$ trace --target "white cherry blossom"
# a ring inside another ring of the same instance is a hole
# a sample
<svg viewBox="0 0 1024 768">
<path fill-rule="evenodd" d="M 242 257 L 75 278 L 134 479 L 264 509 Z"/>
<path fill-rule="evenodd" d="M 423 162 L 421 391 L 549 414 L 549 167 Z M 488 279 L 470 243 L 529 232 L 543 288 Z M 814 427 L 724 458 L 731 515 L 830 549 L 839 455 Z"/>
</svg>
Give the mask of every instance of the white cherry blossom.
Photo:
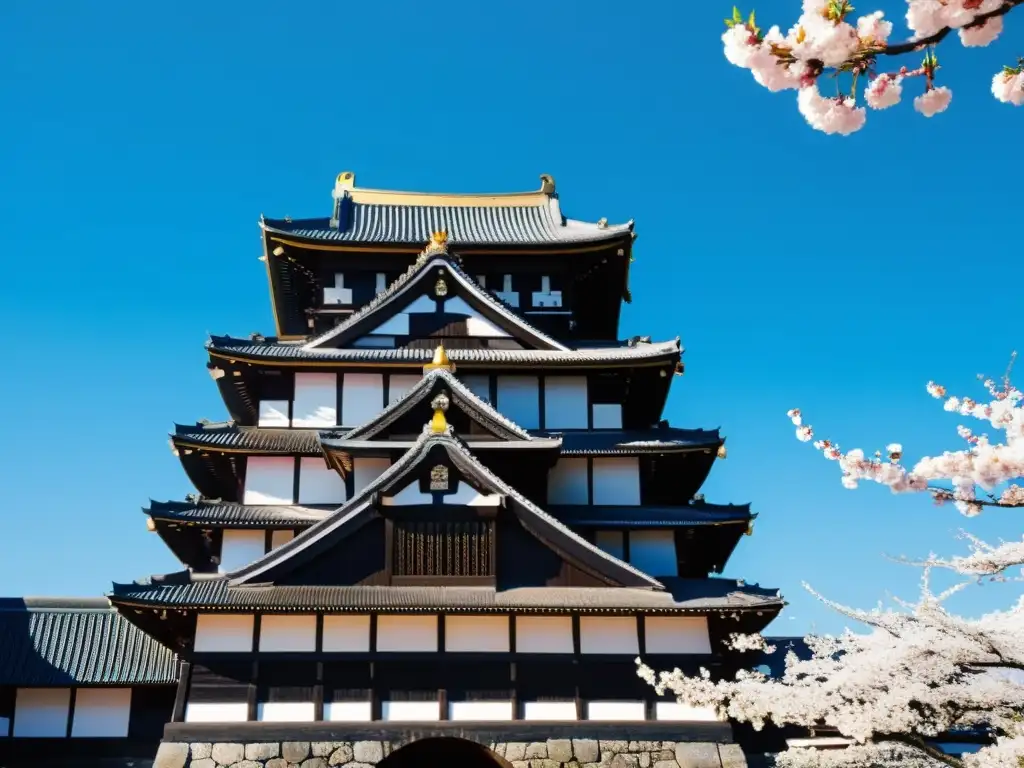
<svg viewBox="0 0 1024 768">
<path fill-rule="evenodd" d="M 914 102 L 914 108 L 919 112 L 926 117 L 931 117 L 946 110 L 952 99 L 952 93 L 949 88 L 944 86 L 930 89 L 920 96 L 915 97 Z"/>
</svg>

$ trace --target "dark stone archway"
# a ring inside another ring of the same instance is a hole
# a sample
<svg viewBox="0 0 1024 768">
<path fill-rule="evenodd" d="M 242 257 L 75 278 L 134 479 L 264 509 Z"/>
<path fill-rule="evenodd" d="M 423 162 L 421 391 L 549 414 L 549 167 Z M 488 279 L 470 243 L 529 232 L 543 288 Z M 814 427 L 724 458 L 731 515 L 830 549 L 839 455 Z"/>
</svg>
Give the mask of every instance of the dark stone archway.
<svg viewBox="0 0 1024 768">
<path fill-rule="evenodd" d="M 394 751 L 378 764 L 377 768 L 440 768 L 446 766 L 461 768 L 512 768 L 510 763 L 482 744 L 455 737 L 433 737 L 414 741 Z"/>
</svg>

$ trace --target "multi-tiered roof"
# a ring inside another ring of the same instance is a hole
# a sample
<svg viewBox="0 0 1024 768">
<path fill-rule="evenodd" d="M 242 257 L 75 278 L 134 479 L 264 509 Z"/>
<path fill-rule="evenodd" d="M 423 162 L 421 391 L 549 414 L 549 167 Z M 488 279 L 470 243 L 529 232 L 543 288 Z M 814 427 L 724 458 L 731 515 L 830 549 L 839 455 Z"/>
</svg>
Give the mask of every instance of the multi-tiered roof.
<svg viewBox="0 0 1024 768">
<path fill-rule="evenodd" d="M 754 518 L 748 506 L 708 504 L 697 494 L 726 442 L 716 429 L 680 429 L 660 420 L 671 382 L 682 372 L 680 340 L 616 339 L 619 309 L 627 290 L 633 226 L 565 219 L 551 178 L 543 175 L 539 192 L 507 195 L 428 195 L 356 189 L 351 172 L 338 176 L 330 218 L 261 220 L 277 336 L 211 337 L 208 364 L 231 420 L 177 426 L 170 441 L 197 493 L 184 500 L 150 503 L 147 522 L 182 562 L 183 571 L 115 586 L 109 598 L 127 618 L 189 658 L 199 614 L 519 614 L 706 617 L 712 641 L 730 631 L 762 629 L 783 606 L 778 592 L 715 577 Z"/>
</svg>

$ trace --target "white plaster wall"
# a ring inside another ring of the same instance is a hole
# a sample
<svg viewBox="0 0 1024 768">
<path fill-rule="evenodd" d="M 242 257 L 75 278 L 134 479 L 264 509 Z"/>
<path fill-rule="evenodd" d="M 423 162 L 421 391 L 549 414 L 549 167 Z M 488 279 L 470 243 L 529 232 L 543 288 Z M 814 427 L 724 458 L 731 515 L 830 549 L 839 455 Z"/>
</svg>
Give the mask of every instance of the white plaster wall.
<svg viewBox="0 0 1024 768">
<path fill-rule="evenodd" d="M 315 704 L 311 702 L 258 702 L 257 707 L 257 720 L 265 722 L 312 722 L 315 718 Z"/>
<path fill-rule="evenodd" d="M 555 466 L 549 471 L 547 499 L 549 504 L 579 505 L 585 505 L 589 503 L 589 490 L 587 464 L 587 458 L 563 458 L 558 460 Z"/>
<path fill-rule="evenodd" d="M 346 501 L 346 495 L 345 482 L 338 472 L 326 465 L 323 459 L 316 457 L 302 457 L 300 461 L 300 467 L 298 500 L 299 504 L 336 504 L 340 506 Z"/>
<path fill-rule="evenodd" d="M 516 623 L 516 653 L 547 653 L 570 654 L 574 652 L 571 616 L 519 616 L 514 619 Z"/>
<path fill-rule="evenodd" d="M 79 688 L 75 695 L 75 706 L 72 725 L 72 737 L 110 738 L 124 738 L 128 736 L 132 688 L 111 688 Z"/>
<path fill-rule="evenodd" d="M 386 721 L 417 722 L 436 721 L 440 720 L 440 707 L 438 701 L 381 701 L 382 719 Z"/>
<path fill-rule="evenodd" d="M 18 688 L 16 696 L 13 736 L 29 738 L 58 737 L 66 737 L 71 691 L 67 688 Z"/>
<path fill-rule="evenodd" d="M 486 402 L 490 402 L 490 380 L 488 376 L 482 375 L 468 375 L 460 377 L 460 382 L 478 398 Z"/>
<path fill-rule="evenodd" d="M 642 721 L 646 719 L 646 707 L 644 701 L 591 701 L 586 703 L 586 719 L 590 720 L 611 721 Z"/>
<path fill-rule="evenodd" d="M 259 404 L 258 426 L 263 427 L 289 427 L 289 402 L 286 400 L 261 400 Z"/>
<path fill-rule="evenodd" d="M 249 652 L 253 651 L 254 627 L 254 615 L 216 614 L 198 614 L 197 619 L 194 647 L 195 652 Z"/>
<path fill-rule="evenodd" d="M 581 653 L 610 654 L 628 654 L 637 655 L 639 651 L 637 628 L 637 621 L 635 617 L 604 617 L 584 616 L 580 618 Z"/>
<path fill-rule="evenodd" d="M 706 617 L 647 616 L 645 620 L 645 649 L 647 654 L 675 654 L 679 653 L 702 654 L 711 654 L 711 648 Z"/>
<path fill-rule="evenodd" d="M 499 506 L 502 498 L 500 494 L 483 494 L 464 481 L 459 481 L 456 493 L 442 496 L 442 503 L 446 505 L 461 506 Z M 418 480 L 414 480 L 393 495 L 382 497 L 381 501 L 382 505 L 395 506 L 428 505 L 433 504 L 433 497 L 430 492 L 421 491 Z M 456 482 L 456 478 L 452 478 L 450 482 Z"/>
<path fill-rule="evenodd" d="M 576 705 L 574 701 L 523 701 L 523 719 L 537 721 L 573 721 L 577 719 Z"/>
<path fill-rule="evenodd" d="M 337 373 L 296 373 L 294 398 L 292 414 L 292 427 L 303 428 L 327 427 L 337 425 Z"/>
<path fill-rule="evenodd" d="M 370 701 L 342 701 L 338 702 L 324 702 L 324 720 L 335 722 L 368 722 L 372 720 L 372 706 Z"/>
<path fill-rule="evenodd" d="M 551 376 L 545 378 L 545 429 L 586 429 L 588 425 L 588 385 L 586 376 L 559 377 Z"/>
<path fill-rule="evenodd" d="M 389 376 L 389 384 L 388 401 L 389 405 L 396 402 L 409 392 L 412 388 L 422 380 L 422 376 L 412 375 L 397 374 Z"/>
<path fill-rule="evenodd" d="M 383 374 L 347 373 L 343 376 L 342 419 L 341 423 L 345 426 L 356 427 L 369 421 L 383 410 Z"/>
<path fill-rule="evenodd" d="M 630 554 L 630 562 L 640 570 L 655 577 L 678 575 L 678 564 L 674 531 L 668 530 L 648 530 L 633 530 L 629 532 Z"/>
<path fill-rule="evenodd" d="M 267 457 L 253 456 L 246 459 L 245 487 L 243 497 L 243 504 L 262 505 L 292 504 L 294 487 L 294 459 L 290 457 Z"/>
<path fill-rule="evenodd" d="M 248 705 L 244 702 L 219 703 L 215 702 L 187 702 L 185 710 L 185 722 L 246 722 L 248 714 Z"/>
<path fill-rule="evenodd" d="M 619 457 L 615 458 L 593 458 L 593 504 L 598 505 L 640 505 L 640 495 L 639 461 L 637 457 Z"/>
<path fill-rule="evenodd" d="M 362 458 L 356 457 L 353 461 L 353 496 L 357 495 L 388 469 L 390 465 L 390 460 L 386 458 Z"/>
<path fill-rule="evenodd" d="M 675 721 L 689 721 L 712 722 L 717 721 L 718 717 L 713 709 L 708 707 L 695 707 L 676 702 L 664 702 L 660 701 L 655 703 L 655 716 L 656 720 Z"/>
<path fill-rule="evenodd" d="M 436 652 L 438 637 L 438 616 L 434 615 L 423 616 L 415 615 L 410 616 L 404 615 L 395 616 L 389 615 L 380 615 L 377 620 L 377 652 Z"/>
<path fill-rule="evenodd" d="M 366 615 L 325 615 L 323 621 L 323 652 L 365 652 L 370 650 L 370 617 Z"/>
<path fill-rule="evenodd" d="M 510 652 L 510 616 L 475 616 L 449 615 L 445 617 L 445 649 L 451 652 Z"/>
<path fill-rule="evenodd" d="M 225 529 L 222 533 L 222 538 L 219 571 L 225 573 L 237 570 L 255 561 L 265 554 L 266 542 L 264 530 L 239 530 Z"/>
<path fill-rule="evenodd" d="M 449 703 L 448 719 L 454 721 L 509 721 L 513 719 L 513 705 L 511 700 L 507 701 L 455 701 Z"/>
<path fill-rule="evenodd" d="M 271 536 L 271 549 L 276 549 L 294 538 L 295 534 L 293 530 L 273 530 Z"/>
<path fill-rule="evenodd" d="M 496 408 L 506 417 L 525 429 L 535 429 L 540 427 L 539 398 L 539 378 L 531 376 L 497 376 L 497 401 Z"/>
<path fill-rule="evenodd" d="M 592 406 L 593 412 L 593 429 L 622 429 L 622 404 L 595 404 Z"/>
<path fill-rule="evenodd" d="M 316 648 L 316 615 L 263 615 L 261 619 L 259 642 L 259 650 L 265 652 L 314 652 Z"/>
<path fill-rule="evenodd" d="M 624 543 L 624 532 L 616 530 L 604 531 L 595 531 L 595 543 L 598 548 L 607 553 L 619 559 L 623 559 L 625 550 Z"/>
</svg>

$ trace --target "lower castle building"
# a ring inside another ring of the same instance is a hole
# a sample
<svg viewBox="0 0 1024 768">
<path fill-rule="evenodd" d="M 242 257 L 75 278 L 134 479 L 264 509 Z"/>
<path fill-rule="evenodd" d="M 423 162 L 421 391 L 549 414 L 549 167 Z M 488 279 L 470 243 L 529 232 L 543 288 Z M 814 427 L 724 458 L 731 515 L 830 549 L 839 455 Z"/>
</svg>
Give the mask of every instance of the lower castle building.
<svg viewBox="0 0 1024 768">
<path fill-rule="evenodd" d="M 0 765 L 154 765 L 158 768 L 486 765 L 543 768 L 598 765 L 619 768 L 733 768 L 747 764 L 731 725 L 709 712 L 659 697 L 635 674 L 637 656 L 656 667 L 732 673 L 740 663 L 722 645 L 730 633 L 763 630 L 784 605 L 779 592 L 716 576 L 755 519 L 748 505 L 706 503 L 699 489 L 726 446 L 717 429 L 672 427 L 660 419 L 672 383 L 683 371 L 680 340 L 618 339 L 618 321 L 632 263 L 633 226 L 568 219 L 548 175 L 537 192 L 494 195 L 423 194 L 358 188 L 351 172 L 337 177 L 330 217 L 260 221 L 276 328 L 272 335 L 210 338 L 208 367 L 230 418 L 176 426 L 170 444 L 196 491 L 184 499 L 149 502 L 145 522 L 182 563 L 182 570 L 118 585 L 97 600 L 9 599 L 0 602 Z"/>
</svg>

